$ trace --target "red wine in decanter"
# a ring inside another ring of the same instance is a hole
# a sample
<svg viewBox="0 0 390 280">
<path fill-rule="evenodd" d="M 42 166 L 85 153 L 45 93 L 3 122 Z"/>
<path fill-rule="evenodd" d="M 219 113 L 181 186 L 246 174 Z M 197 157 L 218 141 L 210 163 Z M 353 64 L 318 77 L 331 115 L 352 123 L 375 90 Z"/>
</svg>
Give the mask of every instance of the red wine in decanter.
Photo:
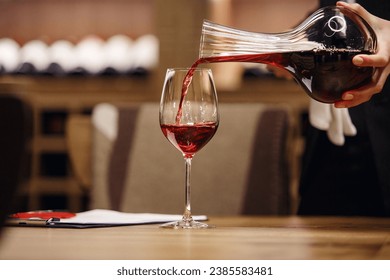
<svg viewBox="0 0 390 280">
<path fill-rule="evenodd" d="M 352 63 L 352 59 L 355 55 L 368 52 L 346 49 L 344 50 L 334 49 L 328 50 L 301 51 L 242 55 L 224 56 L 201 58 L 196 61 L 189 70 L 187 75 L 183 84 L 182 97 L 183 101 L 194 71 L 201 64 L 206 63 L 229 62 L 248 62 L 268 64 L 288 70 L 305 90 L 309 96 L 321 102 L 330 103 L 340 100 L 343 92 L 360 87 L 371 82 L 374 69 L 370 67 L 357 67 Z"/>
</svg>

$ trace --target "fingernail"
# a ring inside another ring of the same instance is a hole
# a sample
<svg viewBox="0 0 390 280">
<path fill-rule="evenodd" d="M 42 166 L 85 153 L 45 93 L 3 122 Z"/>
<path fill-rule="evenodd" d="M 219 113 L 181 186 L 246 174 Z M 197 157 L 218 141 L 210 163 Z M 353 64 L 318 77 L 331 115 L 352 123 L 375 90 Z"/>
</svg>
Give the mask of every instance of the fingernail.
<svg viewBox="0 0 390 280">
<path fill-rule="evenodd" d="M 343 100 L 351 100 L 355 97 L 351 94 L 348 93 L 343 96 Z"/>
<path fill-rule="evenodd" d="M 353 63 L 356 65 L 360 65 L 363 64 L 364 60 L 360 57 L 356 56 L 358 57 L 354 57 L 353 59 Z"/>
</svg>

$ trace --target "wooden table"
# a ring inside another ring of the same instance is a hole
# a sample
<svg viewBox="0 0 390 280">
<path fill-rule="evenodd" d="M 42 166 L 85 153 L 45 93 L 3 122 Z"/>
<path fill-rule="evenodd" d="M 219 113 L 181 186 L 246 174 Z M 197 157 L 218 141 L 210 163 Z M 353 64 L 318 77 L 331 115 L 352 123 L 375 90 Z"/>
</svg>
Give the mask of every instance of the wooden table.
<svg viewBox="0 0 390 280">
<path fill-rule="evenodd" d="M 39 228 L 26 228 L 14 227 L 6 228 L 2 237 L 0 245 L 0 259 L 51 259 L 55 260 L 70 259 L 118 259 L 184 259 L 213 260 L 218 259 L 235 260 L 266 259 L 273 260 L 340 259 L 363 260 L 374 259 L 390 259 L 390 218 L 356 218 L 314 217 L 310 218 L 294 217 L 212 217 L 208 223 L 216 225 L 215 229 L 197 230 L 181 230 L 161 229 L 156 225 L 127 226 L 119 227 L 83 229 Z"/>
</svg>

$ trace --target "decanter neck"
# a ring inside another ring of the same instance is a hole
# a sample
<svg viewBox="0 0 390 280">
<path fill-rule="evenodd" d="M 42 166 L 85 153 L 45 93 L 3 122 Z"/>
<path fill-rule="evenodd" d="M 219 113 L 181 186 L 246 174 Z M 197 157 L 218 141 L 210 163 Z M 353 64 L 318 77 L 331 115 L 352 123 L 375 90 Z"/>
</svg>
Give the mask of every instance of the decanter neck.
<svg viewBox="0 0 390 280">
<path fill-rule="evenodd" d="M 343 8 L 332 6 L 319 9 L 315 12 L 294 29 L 281 33 L 259 33 L 246 31 L 233 28 L 218 24 L 205 20 L 203 24 L 199 54 L 200 58 L 226 56 L 289 52 L 308 51 L 340 49 L 357 50 L 371 52 L 375 52 L 377 47 L 376 36 L 373 30 L 366 21 L 352 11 Z"/>
<path fill-rule="evenodd" d="M 303 24 L 292 30 L 281 33 L 259 33 L 241 30 L 217 24 L 207 20 L 204 20 L 203 24 L 199 55 L 200 58 L 214 57 L 219 56 L 229 56 L 249 54 L 274 53 L 297 51 L 304 51 L 318 49 L 324 49 L 324 46 L 320 43 L 307 40 L 306 35 L 302 27 Z"/>
</svg>

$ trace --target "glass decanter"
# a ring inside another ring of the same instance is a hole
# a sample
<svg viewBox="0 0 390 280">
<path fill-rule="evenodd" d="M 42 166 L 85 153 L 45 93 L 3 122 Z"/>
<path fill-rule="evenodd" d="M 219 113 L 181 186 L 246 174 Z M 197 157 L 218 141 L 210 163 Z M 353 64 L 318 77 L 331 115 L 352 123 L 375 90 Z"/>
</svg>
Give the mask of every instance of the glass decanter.
<svg viewBox="0 0 390 280">
<path fill-rule="evenodd" d="M 311 97 L 321 102 L 332 103 L 341 99 L 342 93 L 348 90 L 360 87 L 371 82 L 374 69 L 369 67 L 357 67 L 352 64 L 353 56 L 363 53 L 376 53 L 377 43 L 376 35 L 373 30 L 365 20 L 352 11 L 342 7 L 330 6 L 319 9 L 294 29 L 281 33 L 258 33 L 240 30 L 218 24 L 205 20 L 203 24 L 199 56 L 199 60 L 194 63 L 193 68 L 202 63 L 227 62 L 251 62 L 268 64 L 283 68 L 290 72 L 307 93 Z"/>
</svg>

